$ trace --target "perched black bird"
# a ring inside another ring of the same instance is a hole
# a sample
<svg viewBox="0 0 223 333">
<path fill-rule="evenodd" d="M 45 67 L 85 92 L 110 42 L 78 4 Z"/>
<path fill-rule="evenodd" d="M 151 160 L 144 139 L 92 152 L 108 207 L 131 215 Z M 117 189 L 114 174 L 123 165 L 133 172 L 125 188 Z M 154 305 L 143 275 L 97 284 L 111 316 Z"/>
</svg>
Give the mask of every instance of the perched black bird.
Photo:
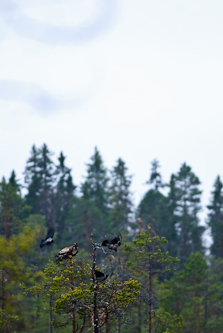
<svg viewBox="0 0 223 333">
<path fill-rule="evenodd" d="M 77 254 L 78 252 L 78 243 L 76 243 L 78 242 L 74 243 L 74 245 L 68 246 L 64 248 L 61 251 L 60 250 L 56 256 L 56 260 L 61 260 L 69 258 L 71 258 Z"/>
<path fill-rule="evenodd" d="M 41 248 L 46 245 L 49 245 L 54 242 L 53 238 L 54 234 L 54 230 L 51 228 L 49 229 L 48 230 L 47 235 L 45 239 L 46 240 L 42 239 L 40 243 L 40 248 Z"/>
<path fill-rule="evenodd" d="M 103 273 L 97 270 L 95 270 L 95 272 L 96 280 L 100 282 L 105 281 L 108 277 L 108 275 L 106 275 Z"/>
<path fill-rule="evenodd" d="M 106 246 L 111 250 L 117 251 L 117 249 L 121 244 L 122 237 L 120 233 L 119 236 L 116 237 L 110 241 L 106 239 L 107 240 L 104 240 L 101 244 L 102 246 Z"/>
</svg>

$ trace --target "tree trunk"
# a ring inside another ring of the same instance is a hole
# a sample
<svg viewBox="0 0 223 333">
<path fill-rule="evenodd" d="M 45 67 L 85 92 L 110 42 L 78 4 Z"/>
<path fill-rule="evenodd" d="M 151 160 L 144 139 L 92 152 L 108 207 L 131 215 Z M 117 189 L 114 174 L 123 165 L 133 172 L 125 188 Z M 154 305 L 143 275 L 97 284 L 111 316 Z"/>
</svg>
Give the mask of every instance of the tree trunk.
<svg viewBox="0 0 223 333">
<path fill-rule="evenodd" d="M 139 305 L 138 310 L 138 333 L 141 333 L 141 308 Z"/>
<path fill-rule="evenodd" d="M 86 317 L 84 316 L 81 328 L 80 329 L 79 333 L 82 333 L 85 325 Z"/>
<path fill-rule="evenodd" d="M 118 316 L 117 320 L 118 318 L 117 332 L 117 333 L 121 333 L 121 318 L 119 314 Z"/>
<path fill-rule="evenodd" d="M 6 202 L 3 206 L 3 212 L 4 228 L 5 238 L 8 239 L 9 235 L 8 227 L 9 221 L 9 215 L 8 210 L 9 212 L 8 202 Z"/>
<path fill-rule="evenodd" d="M 93 245 L 94 249 L 93 254 L 92 271 L 92 276 L 94 288 L 94 315 L 93 319 L 94 329 L 94 333 L 99 333 L 99 322 L 98 318 L 97 303 L 97 281 L 95 273 L 96 257 L 96 247 L 94 243 Z"/>
<path fill-rule="evenodd" d="M 50 295 L 50 309 L 49 324 L 49 333 L 52 333 L 53 331 L 52 327 L 53 313 L 52 309 L 53 307 L 52 302 L 53 304 L 52 299 L 52 295 Z"/>
<path fill-rule="evenodd" d="M 152 270 L 151 264 L 150 253 L 149 256 L 149 295 L 148 312 L 148 333 L 151 333 L 152 331 L 151 329 L 152 325 L 151 321 L 152 305 L 152 273 L 151 268 Z"/>
<path fill-rule="evenodd" d="M 75 324 L 76 324 L 75 317 L 75 308 L 73 308 L 72 313 L 72 328 L 73 326 L 72 332 L 75 333 L 76 333 L 76 329 Z M 72 286 L 71 289 L 74 290 L 74 281 L 72 278 L 71 284 L 72 282 Z M 70 265 L 72 269 L 73 272 L 73 262 L 71 258 Z"/>
</svg>

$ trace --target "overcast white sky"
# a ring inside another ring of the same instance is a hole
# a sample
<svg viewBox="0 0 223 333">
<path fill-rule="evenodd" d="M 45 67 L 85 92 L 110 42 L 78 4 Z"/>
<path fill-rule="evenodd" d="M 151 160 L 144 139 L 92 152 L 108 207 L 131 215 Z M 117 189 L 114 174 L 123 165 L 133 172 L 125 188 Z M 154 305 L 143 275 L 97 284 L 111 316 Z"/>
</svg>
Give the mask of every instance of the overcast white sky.
<svg viewBox="0 0 223 333">
<path fill-rule="evenodd" d="M 13 168 L 21 179 L 32 145 L 40 146 L 45 142 L 57 157 L 62 150 L 67 157 L 67 165 L 72 168 L 75 183 L 79 185 L 86 170 L 86 164 L 97 146 L 108 168 L 114 166 L 119 156 L 125 161 L 129 169 L 129 173 L 134 175 L 132 187 L 137 204 L 148 188 L 145 183 L 149 176 L 151 161 L 156 157 L 160 162 L 164 181 L 169 181 L 170 174 L 177 172 L 184 161 L 189 164 L 202 183 L 204 205 L 207 204 L 217 174 L 223 175 L 223 163 L 222 144 L 223 140 L 222 119 L 223 101 L 222 97 L 223 85 L 223 0 L 136 0 L 0 0 L 0 152 L 1 156 L 0 175 L 8 178 Z"/>
</svg>

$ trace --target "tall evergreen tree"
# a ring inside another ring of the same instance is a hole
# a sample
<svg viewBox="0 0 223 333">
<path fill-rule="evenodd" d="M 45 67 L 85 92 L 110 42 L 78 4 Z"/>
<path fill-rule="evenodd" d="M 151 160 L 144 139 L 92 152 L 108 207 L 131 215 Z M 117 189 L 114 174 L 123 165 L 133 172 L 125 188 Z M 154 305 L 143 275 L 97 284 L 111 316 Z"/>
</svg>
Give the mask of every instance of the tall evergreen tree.
<svg viewBox="0 0 223 333">
<path fill-rule="evenodd" d="M 39 149 L 33 146 L 31 152 L 31 156 L 27 162 L 27 165 L 25 171 L 25 181 L 28 186 L 28 193 L 26 196 L 27 204 L 31 205 L 33 213 L 39 214 L 39 213 L 45 216 L 47 225 L 50 226 L 55 226 L 56 222 L 54 217 L 52 213 L 53 211 L 52 203 L 53 187 L 56 179 L 55 168 L 54 164 L 51 158 L 53 154 L 48 148 L 46 144 L 42 144 L 44 145 Z"/>
<path fill-rule="evenodd" d="M 208 220 L 208 224 L 211 230 L 211 234 L 213 239 L 213 242 L 210 248 L 211 252 L 212 255 L 223 258 L 223 184 L 220 178 L 218 175 L 214 184 L 214 191 L 213 189 L 210 205 L 206 206 L 209 210 Z"/>
<path fill-rule="evenodd" d="M 55 173 L 57 176 L 57 182 L 52 195 L 52 211 L 53 219 L 55 222 L 56 227 L 60 236 L 63 229 L 63 223 L 68 213 L 70 201 L 74 194 L 76 187 L 73 183 L 73 180 L 71 174 L 71 169 L 65 165 L 65 155 L 61 152 L 58 159 L 59 163 L 56 167 Z"/>
<path fill-rule="evenodd" d="M 111 210 L 110 215 L 111 223 L 111 227 L 115 232 L 118 228 L 120 232 L 124 227 L 125 230 L 129 226 L 133 205 L 130 189 L 131 181 L 132 176 L 127 175 L 127 168 L 124 161 L 120 158 L 119 158 L 116 165 L 111 172 L 111 181 L 112 183 L 110 189 L 110 200 Z"/>
<path fill-rule="evenodd" d="M 25 183 L 27 187 L 28 192 L 26 196 L 26 203 L 31 206 L 31 210 L 34 214 L 39 212 L 38 206 L 40 195 L 40 194 L 42 187 L 39 162 L 40 156 L 40 150 L 35 147 L 37 146 L 33 145 L 31 151 L 31 155 L 29 159 L 27 161 L 25 170 L 24 175 L 25 173 Z"/>
<path fill-rule="evenodd" d="M 159 161 L 156 159 L 154 159 L 151 163 L 151 172 L 149 180 L 146 182 L 149 184 L 153 184 L 156 191 L 158 191 L 159 188 L 163 186 L 162 181 L 162 177 L 159 171 L 158 170 L 160 167 Z"/>
<path fill-rule="evenodd" d="M 65 244 L 73 243 L 73 242 L 78 240 L 79 248 L 88 251 L 90 250 L 91 242 L 91 233 L 94 233 L 95 236 L 99 241 L 101 237 L 103 237 L 106 232 L 106 226 L 103 215 L 99 209 L 95 205 L 93 201 L 87 200 L 83 198 L 78 198 L 74 196 L 73 197 L 70 202 L 69 209 L 63 224 L 63 245 L 61 239 L 61 247 Z"/>
<path fill-rule="evenodd" d="M 14 170 L 13 170 L 9 179 L 9 183 L 16 189 L 17 193 L 20 193 L 21 188 L 21 184 L 19 184 L 18 180 L 16 178 L 16 174 Z"/>
<path fill-rule="evenodd" d="M 159 167 L 159 163 L 157 160 L 153 160 L 152 163 L 151 174 L 147 183 L 151 184 L 152 188 L 147 191 L 140 203 L 138 209 L 138 215 L 143 222 L 146 226 L 150 226 L 158 235 L 166 237 L 168 239 L 169 226 L 168 225 L 168 215 L 167 206 L 168 202 L 166 196 L 161 193 L 160 188 L 162 184 L 162 178 L 160 172 L 158 171 Z"/>
<path fill-rule="evenodd" d="M 20 227 L 20 220 L 22 216 L 23 200 L 21 196 L 17 192 L 18 187 L 14 185 L 16 183 L 7 182 L 5 178 L 3 177 L 0 183 L 0 232 L 2 236 L 3 234 L 7 240 L 12 233 L 18 232 Z"/>
<path fill-rule="evenodd" d="M 81 191 L 84 199 L 93 201 L 97 208 L 105 215 L 108 211 L 108 182 L 109 178 L 107 176 L 107 171 L 105 167 L 101 156 L 96 146 L 93 156 L 91 158 L 91 163 L 87 163 L 87 176 L 85 182 L 81 186 Z"/>
<path fill-rule="evenodd" d="M 175 177 L 175 183 L 171 186 L 175 185 L 175 190 L 172 186 L 172 189 L 175 193 L 175 203 L 171 203 L 175 205 L 173 213 L 177 218 L 177 222 L 175 225 L 177 229 L 178 236 L 178 240 L 177 244 L 178 250 L 177 256 L 183 261 L 192 253 L 198 251 L 204 252 L 202 241 L 202 235 L 205 229 L 204 226 L 199 225 L 199 219 L 198 215 L 201 210 L 200 200 L 202 192 L 199 187 L 200 185 L 200 181 L 198 177 L 194 174 L 190 167 L 185 163 L 183 163 L 179 171 Z"/>
<path fill-rule="evenodd" d="M 168 185 L 169 187 L 169 192 L 167 198 L 168 203 L 167 204 L 168 228 L 169 227 L 167 239 L 168 239 L 168 249 L 171 255 L 173 256 L 177 256 L 178 240 L 177 230 L 176 226 L 178 221 L 178 216 L 175 214 L 177 206 L 177 198 L 176 179 L 176 175 L 172 174 Z"/>
</svg>

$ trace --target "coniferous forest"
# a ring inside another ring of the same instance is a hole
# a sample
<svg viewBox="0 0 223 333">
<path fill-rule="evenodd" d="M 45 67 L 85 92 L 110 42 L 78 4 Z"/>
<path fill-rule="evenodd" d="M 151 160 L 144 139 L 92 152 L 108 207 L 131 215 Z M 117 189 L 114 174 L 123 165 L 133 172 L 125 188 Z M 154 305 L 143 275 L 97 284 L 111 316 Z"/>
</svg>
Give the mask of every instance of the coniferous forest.
<svg viewBox="0 0 223 333">
<path fill-rule="evenodd" d="M 210 191 L 210 201 L 207 207 L 206 226 L 201 225 L 199 218 L 202 209 L 201 200 L 201 182 L 190 166 L 183 162 L 176 174 L 172 174 L 168 183 L 164 183 L 160 170 L 159 161 L 153 159 L 147 181 L 147 191 L 137 207 L 133 205 L 133 195 L 131 191 L 132 176 L 128 172 L 128 168 L 122 158 L 118 158 L 113 168 L 108 170 L 98 149 L 94 150 L 83 172 L 86 176 L 81 184 L 74 184 L 71 172 L 75 173 L 67 163 L 63 152 L 56 158 L 47 145 L 43 143 L 41 147 L 32 146 L 30 154 L 24 162 L 24 178 L 18 181 L 15 164 L 10 175 L 2 175 L 0 186 L 0 331 L 5 333 L 18 332 L 47 332 L 76 333 L 85 332 L 160 333 L 223 332 L 223 182 L 218 174 L 213 181 L 213 187 Z M 208 250 L 205 246 L 204 233 L 209 228 L 213 243 Z"/>
</svg>

